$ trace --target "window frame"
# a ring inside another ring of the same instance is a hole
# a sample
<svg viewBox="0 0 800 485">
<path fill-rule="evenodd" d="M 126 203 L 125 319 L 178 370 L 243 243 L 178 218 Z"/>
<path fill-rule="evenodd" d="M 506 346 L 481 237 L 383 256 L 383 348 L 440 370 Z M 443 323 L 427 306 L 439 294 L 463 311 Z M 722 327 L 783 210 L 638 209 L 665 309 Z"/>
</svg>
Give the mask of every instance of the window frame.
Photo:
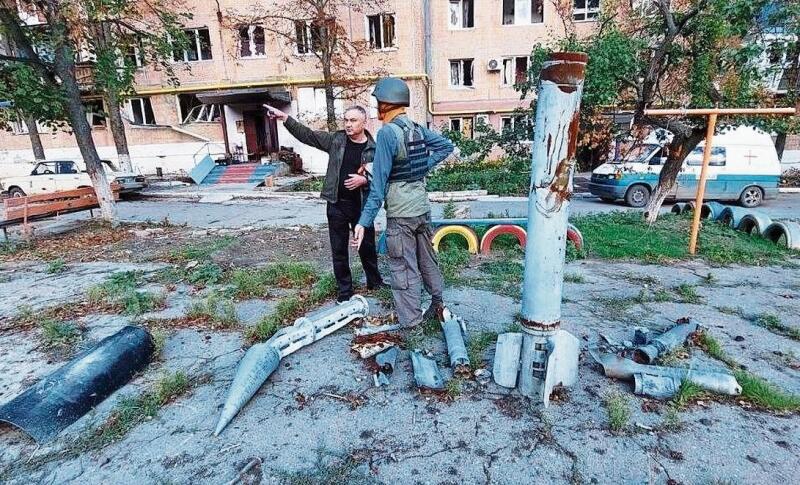
<svg viewBox="0 0 800 485">
<path fill-rule="evenodd" d="M 397 42 L 397 15 L 393 12 L 382 12 L 378 13 L 365 15 L 365 38 L 370 45 L 371 50 L 378 52 L 394 51 L 399 49 Z M 391 16 L 392 20 L 392 36 L 391 40 L 392 44 L 388 48 L 385 44 L 386 38 L 385 40 L 386 33 L 384 30 L 386 16 Z M 371 19 L 377 17 L 378 21 L 378 35 L 380 38 L 381 46 L 377 48 L 372 39 Z"/>
<path fill-rule="evenodd" d="M 173 62 L 181 62 L 190 63 L 208 61 L 213 61 L 213 54 L 210 31 L 209 27 L 196 27 L 183 29 L 184 33 L 189 37 L 190 41 L 193 41 L 193 46 L 191 45 L 179 52 L 175 49 L 173 49 Z M 201 31 L 206 31 L 208 34 L 208 58 L 203 58 L 203 47 L 200 34 Z M 197 59 L 189 59 L 189 53 L 192 46 L 197 54 Z M 182 59 L 175 59 L 180 52 Z"/>
<path fill-rule="evenodd" d="M 520 55 L 516 56 L 505 56 L 501 58 L 501 67 L 500 74 L 501 72 L 500 81 L 501 87 L 513 87 L 519 83 L 517 76 L 517 64 L 520 59 L 524 59 L 526 64 L 525 71 L 526 78 L 530 60 L 529 56 L 525 55 Z M 507 82 L 506 69 L 506 62 L 510 60 L 513 82 L 509 83 Z"/>
<path fill-rule="evenodd" d="M 321 32 L 324 27 L 323 25 L 315 24 L 315 22 L 307 20 L 295 20 L 295 34 L 296 36 L 293 48 L 294 50 L 294 54 L 298 56 L 312 56 L 320 53 L 319 46 L 315 44 L 315 35 L 314 28 L 320 33 L 315 34 L 317 38 L 321 37 Z M 301 52 L 300 47 L 301 47 L 299 38 L 297 38 L 298 28 L 301 23 L 303 27 L 303 46 L 304 52 Z"/>
<path fill-rule="evenodd" d="M 151 97 L 134 97 L 126 100 L 126 111 L 128 116 L 128 120 L 131 125 L 139 127 L 156 126 L 158 125 L 156 121 L 155 114 L 152 105 Z M 141 112 L 142 124 L 135 121 L 136 118 L 134 112 L 134 102 L 138 102 Z M 152 115 L 152 123 L 148 123 L 146 106 L 149 106 L 150 110 L 150 115 Z M 146 100 L 147 104 L 144 104 Z"/>
<path fill-rule="evenodd" d="M 101 128 L 106 128 L 108 124 L 105 104 L 102 98 L 93 99 L 83 100 L 83 104 L 87 117 L 87 119 L 92 129 Z M 92 111 L 88 111 L 89 103 L 94 105 L 99 104 L 101 112 Z M 99 118 L 99 121 L 96 119 Z"/>
<path fill-rule="evenodd" d="M 455 116 L 448 118 L 448 126 L 451 131 L 457 131 L 461 133 L 465 137 L 470 139 L 474 139 L 475 133 L 476 123 L 476 116 Z M 453 122 L 455 121 L 459 122 L 459 126 L 457 130 L 453 128 Z M 464 131 L 468 124 L 469 126 L 469 133 L 465 135 Z M 469 123 L 465 123 L 466 120 Z"/>
<path fill-rule="evenodd" d="M 448 30 L 454 31 L 465 30 L 470 30 L 475 28 L 475 0 L 449 0 L 447 4 Z M 471 17 L 472 25 L 468 26 L 464 26 L 464 7 L 467 2 L 471 2 L 472 7 L 471 10 Z M 451 9 L 453 4 L 458 4 L 459 26 L 455 26 L 450 22 L 452 11 Z"/>
<path fill-rule="evenodd" d="M 461 58 L 459 59 L 450 59 L 448 64 L 449 68 L 448 77 L 449 81 L 448 82 L 451 89 L 475 89 L 475 65 L 474 58 Z M 454 84 L 452 75 L 453 71 L 453 63 L 459 63 L 459 76 L 460 84 Z M 464 84 L 465 78 L 465 63 L 467 60 L 470 64 L 470 76 L 471 84 Z"/>
<path fill-rule="evenodd" d="M 572 0 L 573 10 L 572 18 L 574 22 L 595 22 L 598 20 L 602 6 L 601 0 Z M 597 7 L 590 7 L 589 3 L 593 1 L 597 1 Z M 584 6 L 580 7 L 576 6 L 578 2 L 582 2 Z M 582 18 L 578 18 L 579 14 L 583 16 Z"/>
<path fill-rule="evenodd" d="M 237 34 L 238 58 L 243 59 L 263 58 L 267 56 L 266 49 L 266 30 L 262 24 L 243 24 L 238 26 L 236 30 Z M 255 31 L 260 28 L 263 36 L 263 43 L 262 45 L 263 53 L 258 53 L 258 45 L 255 40 Z M 244 39 L 242 36 L 243 29 L 247 29 L 247 34 L 248 48 L 250 51 L 250 55 L 243 55 L 242 50 Z"/>
<path fill-rule="evenodd" d="M 501 26 L 525 26 L 542 25 L 545 21 L 545 15 L 544 8 L 545 0 L 528 0 L 528 5 L 526 10 L 530 10 L 530 18 L 529 22 L 517 22 L 516 7 L 516 0 L 502 0 L 501 3 Z M 511 11 L 511 20 L 506 22 L 506 1 L 510 1 Z M 540 17 L 535 18 L 539 20 L 535 20 L 534 13 L 534 6 L 538 6 L 541 11 Z"/>
<path fill-rule="evenodd" d="M 723 167 L 727 165 L 727 150 L 725 146 L 711 146 L 711 156 L 709 162 L 709 167 Z M 704 147 L 697 147 L 686 156 L 685 163 L 686 167 L 702 167 L 703 163 Z M 719 157 L 721 153 L 721 164 L 718 157 L 715 161 L 715 156 Z M 697 158 L 690 158 L 694 155 Z"/>
<path fill-rule="evenodd" d="M 220 123 L 223 111 L 220 105 L 216 104 L 209 104 L 201 103 L 197 98 L 195 93 L 181 93 L 176 95 L 176 102 L 178 117 L 178 124 L 183 125 L 201 123 L 207 124 Z M 185 113 L 181 101 L 181 96 L 194 96 L 197 103 L 192 103 L 187 112 Z M 200 114 L 206 113 L 202 116 L 199 114 L 194 120 L 189 120 L 190 115 L 199 108 Z M 214 119 L 215 111 L 218 119 Z"/>
</svg>

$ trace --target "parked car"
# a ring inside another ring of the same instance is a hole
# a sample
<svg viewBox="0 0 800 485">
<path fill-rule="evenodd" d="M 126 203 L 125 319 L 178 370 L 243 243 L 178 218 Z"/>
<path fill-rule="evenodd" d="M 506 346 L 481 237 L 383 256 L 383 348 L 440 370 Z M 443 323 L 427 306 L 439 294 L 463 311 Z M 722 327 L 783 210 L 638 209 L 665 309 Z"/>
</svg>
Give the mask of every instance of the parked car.
<svg viewBox="0 0 800 485">
<path fill-rule="evenodd" d="M 705 199 L 738 201 L 743 207 L 757 207 L 763 200 L 777 197 L 781 171 L 781 166 L 771 136 L 753 128 L 741 126 L 714 136 L 706 184 Z M 659 174 L 665 160 L 662 143 L 650 137 L 639 145 L 634 147 L 617 160 L 602 165 L 593 171 L 589 186 L 590 193 L 606 201 L 623 199 L 628 206 L 641 207 L 646 205 L 658 182 Z M 686 158 L 671 193 L 667 198 L 681 200 L 694 199 L 698 187 L 705 143 L 701 142 Z"/>
<path fill-rule="evenodd" d="M 29 176 L 10 177 L 0 180 L 0 191 L 11 197 L 21 197 L 30 195 L 63 191 L 92 186 L 91 179 L 86 171 L 84 161 L 62 160 L 56 160 L 37 163 Z M 121 186 L 120 194 L 137 192 L 146 186 L 145 177 L 132 173 L 119 171 L 112 162 L 102 159 L 102 165 L 108 178 Z"/>
</svg>

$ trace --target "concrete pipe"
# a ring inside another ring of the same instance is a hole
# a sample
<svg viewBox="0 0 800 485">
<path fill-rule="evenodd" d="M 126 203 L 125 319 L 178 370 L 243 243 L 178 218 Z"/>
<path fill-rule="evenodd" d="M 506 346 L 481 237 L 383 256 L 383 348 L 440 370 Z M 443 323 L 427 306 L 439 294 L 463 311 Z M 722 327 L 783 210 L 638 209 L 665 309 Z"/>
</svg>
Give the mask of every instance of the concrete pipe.
<svg viewBox="0 0 800 485">
<path fill-rule="evenodd" d="M 685 211 L 687 207 L 687 203 L 677 203 L 673 205 L 671 209 L 671 213 L 680 215 L 681 214 Z"/>
<path fill-rule="evenodd" d="M 768 216 L 752 212 L 742 217 L 737 228 L 737 230 L 753 235 L 761 235 L 764 231 L 772 222 Z"/>
<path fill-rule="evenodd" d="M 725 206 L 718 202 L 711 201 L 704 203 L 701 209 L 701 218 L 713 221 L 718 220 L 725 208 Z"/>
<path fill-rule="evenodd" d="M 751 212 L 750 210 L 741 207 L 733 206 L 726 206 L 722 211 L 718 220 L 720 222 L 732 228 L 737 228 L 741 221 L 742 217 L 743 217 Z"/>
<path fill-rule="evenodd" d="M 583 247 L 583 237 L 581 232 L 572 224 L 567 224 L 567 239 L 572 242 L 577 250 L 580 251 Z"/>
<path fill-rule="evenodd" d="M 477 254 L 479 246 L 478 238 L 474 230 L 469 227 L 457 225 L 452 225 L 450 226 L 445 226 L 437 229 L 433 237 L 433 244 L 434 250 L 438 252 L 440 243 L 445 236 L 453 234 L 459 234 L 467 241 L 469 254 Z"/>
<path fill-rule="evenodd" d="M 507 234 L 515 236 L 519 242 L 520 246 L 524 248 L 526 244 L 526 231 L 522 227 L 514 225 L 498 225 L 492 227 L 486 232 L 481 241 L 480 248 L 481 254 L 488 255 L 491 251 L 491 245 L 496 237 Z"/>
<path fill-rule="evenodd" d="M 777 244 L 785 244 L 789 249 L 800 250 L 800 223 L 791 221 L 781 221 L 772 223 L 763 231 L 762 236 L 767 239 Z"/>
</svg>

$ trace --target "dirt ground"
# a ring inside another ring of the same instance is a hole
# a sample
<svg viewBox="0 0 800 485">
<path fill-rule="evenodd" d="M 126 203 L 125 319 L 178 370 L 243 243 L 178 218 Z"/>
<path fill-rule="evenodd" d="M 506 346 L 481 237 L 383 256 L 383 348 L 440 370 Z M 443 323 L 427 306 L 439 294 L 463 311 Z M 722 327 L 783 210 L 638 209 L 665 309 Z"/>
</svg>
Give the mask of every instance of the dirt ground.
<svg viewBox="0 0 800 485">
<path fill-rule="evenodd" d="M 0 424 L 0 483 L 228 483 L 405 483 L 436 484 L 481 483 L 796 483 L 800 438 L 800 419 L 796 413 L 771 412 L 742 399 L 701 395 L 680 406 L 632 395 L 632 384 L 607 379 L 586 351 L 602 334 L 617 341 L 631 340 L 634 325 L 661 331 L 682 317 L 690 316 L 705 326 L 724 352 L 750 372 L 793 394 L 800 394 L 800 342 L 791 335 L 800 330 L 800 272 L 780 267 L 711 267 L 695 262 L 663 266 L 584 260 L 568 263 L 563 306 L 564 328 L 582 340 L 579 384 L 560 393 L 547 409 L 485 379 L 452 379 L 442 334 L 435 327 L 402 335 L 405 345 L 419 347 L 436 359 L 450 384 L 443 395 L 422 394 L 414 384 L 407 348 L 402 350 L 388 387 L 376 388 L 364 362 L 351 352 L 352 328 L 346 328 L 285 358 L 275 373 L 219 437 L 211 436 L 237 364 L 249 343 L 247 331 L 294 294 L 304 298 L 303 288 L 273 288 L 267 296 L 234 301 L 238 323 L 222 326 L 182 319 L 194 304 L 226 286 L 225 282 L 204 285 L 167 281 L 159 276 L 166 269 L 185 270 L 197 254 L 228 270 L 289 260 L 304 260 L 326 272 L 329 267 L 327 233 L 321 228 L 238 230 L 202 230 L 174 226 L 142 225 L 115 232 L 99 225 L 36 241 L 35 246 L 0 255 L 0 403 L 6 402 L 61 365 L 74 353 L 130 324 L 144 324 L 164 337 L 159 356 L 147 369 L 48 444 L 40 446 L 19 430 Z M 513 272 L 488 271 L 499 257 L 473 257 L 446 290 L 446 303 L 466 322 L 469 341 L 488 340 L 490 344 L 476 352 L 476 367 L 492 370 L 495 334 L 513 330 L 520 307 Z M 81 301 L 112 274 L 135 270 L 141 275 L 139 290 L 163 294 L 163 301 L 144 313 L 128 314 L 116 308 L 89 305 L 66 312 L 64 305 Z M 126 402 L 148 393 L 176 372 L 186 377 L 187 385 L 165 397 L 154 414 L 143 418 L 109 441 L 97 440 Z M 72 321 L 78 333 L 69 347 L 54 345 L 38 322 L 54 315 Z M 694 344 L 670 356 L 669 364 L 724 369 L 724 365 Z M 390 311 L 375 294 L 369 297 L 371 314 L 386 320 Z M 626 419 L 612 427 L 610 397 Z M 775 315 L 782 329 L 764 324 L 763 315 Z M 229 241 L 210 254 L 196 249 L 220 242 Z"/>
</svg>

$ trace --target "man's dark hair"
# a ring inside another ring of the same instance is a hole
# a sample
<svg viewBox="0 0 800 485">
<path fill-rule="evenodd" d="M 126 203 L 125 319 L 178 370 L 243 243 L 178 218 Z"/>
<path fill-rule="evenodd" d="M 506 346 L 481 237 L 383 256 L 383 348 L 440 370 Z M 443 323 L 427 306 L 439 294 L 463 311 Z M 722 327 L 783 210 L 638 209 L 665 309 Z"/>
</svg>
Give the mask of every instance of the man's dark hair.
<svg viewBox="0 0 800 485">
<path fill-rule="evenodd" d="M 368 118 L 367 111 L 362 106 L 358 105 L 352 105 L 345 110 L 345 114 L 349 111 L 353 111 L 354 110 L 360 112 L 363 116 L 366 121 Z"/>
</svg>

